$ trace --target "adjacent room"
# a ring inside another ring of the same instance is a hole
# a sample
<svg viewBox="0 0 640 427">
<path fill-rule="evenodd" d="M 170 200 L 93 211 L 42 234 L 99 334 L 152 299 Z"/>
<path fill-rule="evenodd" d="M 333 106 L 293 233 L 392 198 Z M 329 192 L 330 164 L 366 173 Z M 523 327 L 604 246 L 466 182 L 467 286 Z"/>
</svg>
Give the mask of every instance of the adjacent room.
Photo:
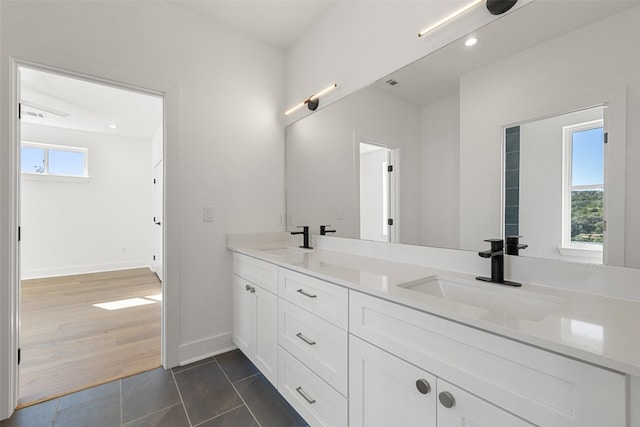
<svg viewBox="0 0 640 427">
<path fill-rule="evenodd" d="M 162 128 L 163 98 L 37 69 L 20 67 L 21 119 L 21 177 L 20 194 L 21 260 L 21 360 L 19 405 L 24 406 L 151 369 L 160 366 L 162 250 Z"/>
</svg>

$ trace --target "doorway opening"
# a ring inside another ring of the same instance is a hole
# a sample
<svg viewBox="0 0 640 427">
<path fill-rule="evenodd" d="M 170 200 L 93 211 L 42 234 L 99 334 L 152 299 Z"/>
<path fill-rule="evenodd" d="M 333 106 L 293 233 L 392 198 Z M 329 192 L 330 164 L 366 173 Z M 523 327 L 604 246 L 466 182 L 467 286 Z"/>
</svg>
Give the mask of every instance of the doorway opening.
<svg viewBox="0 0 640 427">
<path fill-rule="evenodd" d="M 18 406 L 26 406 L 161 366 L 163 251 L 163 176 L 164 128 L 163 97 L 20 64 L 18 71 L 20 110 L 18 164 L 20 173 L 18 207 L 20 231 L 20 354 Z"/>
<path fill-rule="evenodd" d="M 395 187 L 397 168 L 395 164 L 396 150 L 378 144 L 361 141 L 359 145 L 359 168 L 360 230 L 360 239 L 388 242 L 397 242 L 397 220 L 396 216 L 397 194 Z"/>
</svg>

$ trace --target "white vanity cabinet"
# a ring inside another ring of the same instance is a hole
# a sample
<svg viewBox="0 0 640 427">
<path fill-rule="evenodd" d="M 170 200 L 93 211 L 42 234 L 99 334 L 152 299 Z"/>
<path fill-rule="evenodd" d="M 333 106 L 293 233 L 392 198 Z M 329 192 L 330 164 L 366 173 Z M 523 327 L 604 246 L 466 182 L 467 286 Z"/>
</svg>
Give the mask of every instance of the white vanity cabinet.
<svg viewBox="0 0 640 427">
<path fill-rule="evenodd" d="M 477 397 L 472 394 L 453 385 L 441 379 L 437 379 L 437 386 L 438 399 L 437 406 L 437 427 L 458 427 L 463 426 L 486 427 L 534 427 L 534 424 L 529 423 Z"/>
<path fill-rule="evenodd" d="M 627 378 L 622 374 L 574 360 L 390 302 L 352 291 L 350 295 L 350 333 L 369 343 L 360 360 L 371 359 L 376 346 L 437 377 L 437 426 L 460 426 L 463 419 L 479 426 L 522 426 L 535 425 L 561 427 L 627 427 Z M 356 358 L 351 364 L 350 377 L 353 427 L 357 425 L 358 413 L 366 410 L 366 403 L 357 403 L 361 392 L 370 393 L 372 388 L 362 385 L 361 373 L 354 371 L 361 368 Z M 440 397 L 441 392 L 449 392 L 453 399 L 451 408 L 445 408 Z M 351 338 L 351 359 L 357 354 L 356 338 Z M 413 395 L 415 387 L 408 387 L 407 395 Z M 417 372 L 415 381 L 425 374 Z M 394 374 L 386 372 L 387 377 L 392 378 Z"/>
<path fill-rule="evenodd" d="M 348 425 L 348 292 L 345 288 L 287 269 L 279 268 L 278 305 L 278 342 L 279 346 L 278 361 L 278 390 L 299 413 L 313 426 L 329 426 L 342 427 Z"/>
<path fill-rule="evenodd" d="M 376 297 L 360 292 L 358 287 L 343 287 L 308 274 L 250 256 L 236 253 L 234 257 L 233 316 L 233 341 L 249 358 L 311 426 L 356 427 L 396 426 L 453 427 L 468 425 L 479 427 L 628 427 L 636 414 L 640 383 L 621 373 L 574 359 L 480 329 L 395 302 L 392 297 Z"/>
<path fill-rule="evenodd" d="M 350 336 L 350 376 L 351 398 L 349 412 L 349 427 L 383 427 L 395 425 L 406 427 L 456 427 L 469 425 L 479 427 L 532 427 L 533 425 L 403 360 L 356 337 Z"/>
<path fill-rule="evenodd" d="M 388 353 L 352 335 L 350 339 L 349 377 L 350 387 L 349 427 L 383 427 L 392 426 L 415 427 L 436 427 L 436 380 L 435 376 Z"/>
<path fill-rule="evenodd" d="M 255 258 L 236 253 L 234 253 L 233 299 L 233 341 L 236 345 L 256 366 L 273 385 L 277 386 L 277 266 Z"/>
</svg>

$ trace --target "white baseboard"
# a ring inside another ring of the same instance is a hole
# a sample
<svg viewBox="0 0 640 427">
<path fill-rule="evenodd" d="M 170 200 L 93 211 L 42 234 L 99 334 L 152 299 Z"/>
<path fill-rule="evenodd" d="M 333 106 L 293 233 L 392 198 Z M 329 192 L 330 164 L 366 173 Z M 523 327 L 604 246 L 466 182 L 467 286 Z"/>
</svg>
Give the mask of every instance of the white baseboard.
<svg viewBox="0 0 640 427">
<path fill-rule="evenodd" d="M 182 366 L 201 360 L 232 350 L 236 348 L 232 341 L 232 333 L 230 332 L 225 333 L 205 338 L 200 340 L 194 341 L 180 345 L 179 350 L 179 364 Z"/>
<path fill-rule="evenodd" d="M 101 264 L 78 266 L 73 266 L 38 269 L 25 269 L 21 270 L 21 280 L 30 279 L 54 277 L 92 273 L 113 271 L 140 268 L 149 268 L 149 262 L 147 261 L 136 260 L 138 261 L 133 261 L 117 263 Z"/>
</svg>

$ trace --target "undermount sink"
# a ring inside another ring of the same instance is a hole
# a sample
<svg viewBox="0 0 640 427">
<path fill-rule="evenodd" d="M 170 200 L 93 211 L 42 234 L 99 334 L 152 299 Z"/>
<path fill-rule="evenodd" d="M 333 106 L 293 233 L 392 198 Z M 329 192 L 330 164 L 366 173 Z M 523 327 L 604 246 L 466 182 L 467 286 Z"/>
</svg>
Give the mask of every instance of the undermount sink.
<svg viewBox="0 0 640 427">
<path fill-rule="evenodd" d="M 500 314 L 523 318 L 530 320 L 541 320 L 549 314 L 563 302 L 561 298 L 524 291 L 519 288 L 508 288 L 501 285 L 435 275 L 398 285 L 401 288 L 487 310 L 495 314 Z"/>
<path fill-rule="evenodd" d="M 295 247 L 285 246 L 280 247 L 259 248 L 260 251 L 266 252 L 275 255 L 288 255 L 304 253 L 311 252 L 311 249 L 307 249 Z"/>
</svg>

